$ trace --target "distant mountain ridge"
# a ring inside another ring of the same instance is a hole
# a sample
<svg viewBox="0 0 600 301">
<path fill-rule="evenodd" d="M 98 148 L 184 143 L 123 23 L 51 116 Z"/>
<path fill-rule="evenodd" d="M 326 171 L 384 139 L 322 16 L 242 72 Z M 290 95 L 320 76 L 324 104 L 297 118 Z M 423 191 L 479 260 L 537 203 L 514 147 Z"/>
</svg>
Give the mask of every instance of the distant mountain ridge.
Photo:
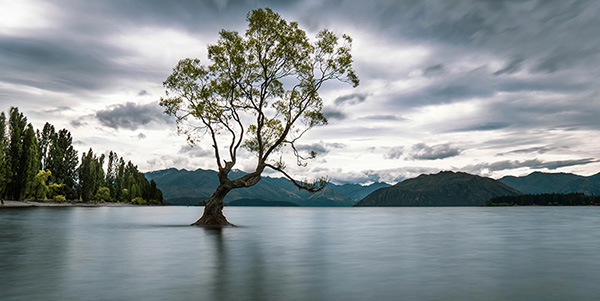
<svg viewBox="0 0 600 301">
<path fill-rule="evenodd" d="M 507 176 L 497 180 L 472 175 L 462 172 L 441 172 L 433 175 L 421 175 L 416 178 L 408 179 L 393 186 L 386 183 L 374 183 L 368 186 L 353 184 L 336 185 L 330 183 L 323 191 L 313 194 L 300 190 L 286 179 L 265 177 L 254 187 L 232 190 L 225 199 L 226 205 L 234 200 L 245 199 L 238 203 L 244 204 L 248 199 L 261 200 L 269 202 L 288 202 L 303 206 L 459 206 L 482 205 L 492 197 L 522 193 L 532 194 L 551 193 L 584 193 L 588 195 L 600 195 L 600 173 L 590 176 L 582 176 L 569 173 L 551 173 L 535 172 L 523 177 Z M 148 180 L 154 179 L 170 205 L 195 205 L 208 199 L 218 185 L 217 171 L 199 169 L 194 171 L 182 170 L 172 168 L 146 173 Z M 232 171 L 231 175 L 235 177 L 243 175 L 242 171 Z M 258 200 L 247 204 L 259 204 Z M 277 203 L 264 203 L 272 205 Z"/>
<path fill-rule="evenodd" d="M 590 176 L 582 176 L 569 173 L 552 173 L 534 172 L 528 175 L 520 177 L 510 176 L 502 177 L 499 181 L 524 193 L 532 194 L 551 193 L 575 193 L 579 192 L 589 195 L 600 195 L 600 173 Z"/>
<path fill-rule="evenodd" d="M 374 183 L 368 186 L 364 186 L 357 184 L 350 184 L 338 185 L 330 183 L 320 192 L 313 194 L 300 190 L 287 179 L 279 178 L 263 177 L 257 185 L 248 188 L 232 190 L 224 199 L 225 205 L 237 199 L 258 199 L 266 201 L 289 202 L 302 206 L 351 206 L 365 196 L 380 188 L 391 186 L 386 183 Z M 219 184 L 216 171 L 199 169 L 192 171 L 172 168 L 145 173 L 149 180 L 154 179 L 168 203 L 175 205 L 195 205 L 201 200 L 208 199 Z M 233 177 L 241 177 L 244 173 L 236 170 L 229 173 Z"/>
<path fill-rule="evenodd" d="M 396 185 L 375 191 L 354 205 L 358 207 L 371 206 L 472 206 L 483 205 L 492 197 L 508 195 L 519 195 L 520 192 L 500 182 L 490 178 L 486 178 L 461 172 L 444 171 L 437 174 L 423 175 L 397 183 Z"/>
</svg>

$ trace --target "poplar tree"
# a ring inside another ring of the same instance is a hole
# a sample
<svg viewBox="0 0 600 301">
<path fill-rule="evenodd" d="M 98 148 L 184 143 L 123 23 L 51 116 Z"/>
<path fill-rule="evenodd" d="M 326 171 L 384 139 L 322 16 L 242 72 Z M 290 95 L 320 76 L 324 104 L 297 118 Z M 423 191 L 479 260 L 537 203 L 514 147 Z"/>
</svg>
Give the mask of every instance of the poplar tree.
<svg viewBox="0 0 600 301">
<path fill-rule="evenodd" d="M 7 189 L 10 177 L 10 163 L 8 155 L 8 139 L 7 132 L 6 117 L 4 112 L 0 112 L 0 198 L 6 197 L 6 189 Z"/>
<path fill-rule="evenodd" d="M 9 127 L 9 140 L 7 153 L 10 169 L 8 173 L 7 186 L 7 196 L 15 200 L 22 200 L 31 189 L 31 184 L 39 168 L 38 144 L 32 124 L 27 124 L 27 118 L 15 107 L 10 108 Z"/>
<path fill-rule="evenodd" d="M 75 190 L 77 173 L 78 155 L 72 144 L 72 137 L 70 133 L 67 129 L 61 129 L 58 133 L 52 134 L 54 127 L 52 126 L 48 127 L 44 126 L 44 130 L 42 134 L 43 142 L 47 148 L 47 154 L 44 160 L 45 164 L 44 168 L 49 170 L 52 172 L 51 181 L 58 184 L 64 184 L 61 193 L 69 199 L 76 198 Z"/>
<path fill-rule="evenodd" d="M 47 169 L 48 153 L 50 146 L 55 139 L 56 134 L 54 126 L 50 123 L 46 122 L 41 133 L 38 134 L 39 145 L 39 149 L 41 162 L 41 170 Z"/>
</svg>

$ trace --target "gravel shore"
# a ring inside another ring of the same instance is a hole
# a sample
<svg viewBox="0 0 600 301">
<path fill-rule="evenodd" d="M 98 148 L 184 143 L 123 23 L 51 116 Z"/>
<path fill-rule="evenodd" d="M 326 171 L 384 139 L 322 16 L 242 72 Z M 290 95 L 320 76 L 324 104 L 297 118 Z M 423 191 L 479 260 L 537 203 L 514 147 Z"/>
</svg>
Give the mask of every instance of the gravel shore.
<svg viewBox="0 0 600 301">
<path fill-rule="evenodd" d="M 124 203 L 102 202 L 93 203 L 73 202 L 56 203 L 54 202 L 18 201 L 11 201 L 5 200 L 4 205 L 0 205 L 0 208 L 5 207 L 9 208 L 18 207 L 124 207 L 137 206 L 130 204 Z"/>
</svg>

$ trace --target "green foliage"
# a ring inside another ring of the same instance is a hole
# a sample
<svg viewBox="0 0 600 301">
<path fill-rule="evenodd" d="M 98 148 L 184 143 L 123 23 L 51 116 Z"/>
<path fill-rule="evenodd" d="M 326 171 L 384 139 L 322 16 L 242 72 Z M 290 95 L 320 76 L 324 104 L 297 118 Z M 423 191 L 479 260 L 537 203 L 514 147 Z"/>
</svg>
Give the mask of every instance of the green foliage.
<svg viewBox="0 0 600 301">
<path fill-rule="evenodd" d="M 42 133 L 37 133 L 39 144 L 39 150 L 41 161 L 41 169 L 47 169 L 48 159 L 48 150 L 54 139 L 56 139 L 56 134 L 54 126 L 50 123 L 46 122 L 43 128 Z"/>
<path fill-rule="evenodd" d="M 50 125 L 46 124 L 43 132 L 41 136 L 43 143 L 48 149 L 47 154 L 43 160 L 45 168 L 52 171 L 52 182 L 63 184 L 65 184 L 61 193 L 68 197 L 75 198 L 75 188 L 77 173 L 78 156 L 72 145 L 72 138 L 70 132 L 64 128 L 57 133 L 53 133 L 54 127 Z M 39 148 L 43 151 L 43 147 Z"/>
<path fill-rule="evenodd" d="M 94 197 L 95 200 L 100 201 L 109 201 L 111 197 L 110 194 L 110 189 L 106 187 L 100 187 L 96 193 Z"/>
<path fill-rule="evenodd" d="M 79 196 L 85 201 L 89 201 L 92 197 L 108 201 L 129 201 L 134 197 L 151 198 L 159 202 L 163 203 L 162 192 L 156 188 L 156 183 L 152 186 L 141 172 L 130 162 L 126 165 L 124 160 L 111 151 L 105 173 L 104 166 L 105 155 L 95 156 L 91 150 L 83 154 L 81 164 L 77 166 L 79 160 L 72 144 L 73 138 L 68 130 L 63 129 L 56 133 L 53 125 L 46 123 L 41 133 L 34 130 L 32 125 L 27 123 L 27 118 L 14 106 L 10 111 L 9 121 L 7 125 L 5 113 L 0 112 L 0 197 L 18 200 L 27 199 L 38 199 L 53 198 L 59 196 L 63 198 L 75 199 Z M 122 193 L 123 189 L 134 192 L 123 199 Z"/>
<path fill-rule="evenodd" d="M 161 201 L 156 200 L 158 199 L 151 199 L 148 201 L 148 205 L 158 206 L 159 205 L 163 205 L 163 202 Z"/>
<path fill-rule="evenodd" d="M 47 198 L 52 199 L 54 196 L 59 195 L 62 193 L 60 192 L 65 190 L 64 189 L 65 184 L 52 183 L 48 185 L 48 187 Z"/>
<path fill-rule="evenodd" d="M 132 204 L 141 205 L 145 205 L 148 203 L 141 197 L 137 197 L 133 198 L 131 202 Z"/>
<path fill-rule="evenodd" d="M 0 198 L 6 197 L 6 191 L 8 187 L 10 176 L 11 168 L 10 163 L 10 157 L 8 151 L 8 141 L 7 130 L 6 117 L 4 112 L 0 112 Z"/>
<path fill-rule="evenodd" d="M 127 202 L 132 199 L 130 194 L 129 189 L 125 189 L 127 188 L 123 189 L 122 190 L 122 194 L 121 192 L 122 199 L 119 200 L 122 202 Z"/>
<path fill-rule="evenodd" d="M 326 29 L 319 32 L 312 43 L 296 22 L 288 22 L 269 8 L 252 10 L 247 16 L 248 28 L 243 35 L 235 31 L 222 30 L 216 43 L 208 46 L 208 57 L 211 63 L 206 66 L 201 64 L 199 59 L 181 59 L 164 83 L 167 97 L 161 98 L 160 105 L 164 107 L 166 113 L 176 117 L 178 132 L 186 135 L 189 142 L 194 143 L 206 135 L 211 138 L 220 175 L 227 175 L 236 163 L 238 150 L 241 146 L 257 155 L 258 162 L 256 171 L 242 178 L 233 181 L 234 188 L 248 187 L 257 183 L 264 168 L 269 167 L 281 172 L 292 180 L 283 170 L 286 164 L 269 158 L 273 153 L 282 152 L 288 146 L 293 150 L 299 165 L 304 165 L 303 161 L 315 155 L 302 156 L 296 151 L 295 144 L 310 128 L 328 123 L 322 112 L 323 102 L 318 92 L 324 83 L 330 80 L 337 80 L 357 86 L 359 81 L 352 67 L 351 45 L 352 39 L 346 35 L 338 36 Z M 325 179 L 320 179 L 310 184 L 292 181 L 299 186 L 310 191 L 318 191 L 324 187 Z"/>
<path fill-rule="evenodd" d="M 66 198 L 62 195 L 56 195 L 55 197 L 54 195 L 53 201 L 56 202 L 66 202 Z"/>
<path fill-rule="evenodd" d="M 5 154 L 7 157 L 6 163 L 10 166 L 6 168 L 6 190 L 5 195 L 10 198 L 17 200 L 21 200 L 28 196 L 33 194 L 33 180 L 39 169 L 38 144 L 32 124 L 27 124 L 27 118 L 14 107 L 10 109 L 9 128 L 9 139 L 8 148 Z"/>
<path fill-rule="evenodd" d="M 150 182 L 150 185 L 147 197 L 153 205 L 158 205 L 163 203 L 163 195 L 161 190 L 157 188 L 156 183 L 153 178 Z"/>
<path fill-rule="evenodd" d="M 118 161 L 118 157 L 116 153 L 110 150 L 107 165 L 107 170 L 105 176 L 105 184 L 108 189 L 109 187 L 110 195 L 110 200 L 117 200 L 117 185 L 116 181 L 117 179 Z"/>
<path fill-rule="evenodd" d="M 33 179 L 31 196 L 36 200 L 43 200 L 47 199 L 47 195 L 49 191 L 49 187 L 47 186 L 47 182 L 52 173 L 48 170 L 40 170 Z"/>
<path fill-rule="evenodd" d="M 99 159 L 95 156 L 91 148 L 87 153 L 83 153 L 80 166 L 79 166 L 78 170 L 79 183 L 78 188 L 79 194 L 82 200 L 86 202 L 90 201 L 102 183 L 97 180 L 101 178 L 103 179 L 102 164 L 104 158 L 103 154 Z"/>
</svg>

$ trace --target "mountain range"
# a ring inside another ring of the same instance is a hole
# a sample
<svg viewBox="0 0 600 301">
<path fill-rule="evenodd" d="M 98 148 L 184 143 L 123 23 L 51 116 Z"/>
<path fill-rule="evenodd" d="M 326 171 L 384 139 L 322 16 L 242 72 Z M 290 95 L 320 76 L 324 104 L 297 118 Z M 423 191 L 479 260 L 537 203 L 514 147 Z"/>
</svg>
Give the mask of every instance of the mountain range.
<svg viewBox="0 0 600 301">
<path fill-rule="evenodd" d="M 397 183 L 393 186 L 377 190 L 372 193 L 354 205 L 358 207 L 373 206 L 472 206 L 483 205 L 493 197 L 511 195 L 518 195 L 522 193 L 496 180 L 460 172 L 445 171 L 437 174 L 423 175 Z"/>
<path fill-rule="evenodd" d="M 275 206 L 296 204 L 302 206 L 461 206 L 482 205 L 492 197 L 506 195 L 513 195 L 521 193 L 533 194 L 548 193 L 574 193 L 579 192 L 591 195 L 600 195 L 600 174 L 586 177 L 568 173 L 549 173 L 535 172 L 529 175 L 520 177 L 508 176 L 496 180 L 460 172 L 442 172 L 432 175 L 421 175 L 412 179 L 408 179 L 391 186 L 386 183 L 376 183 L 366 186 L 355 184 L 336 185 L 330 182 L 323 191 L 313 194 L 299 189 L 286 179 L 282 178 L 263 177 L 261 181 L 253 187 L 231 191 L 224 200 L 226 205 L 265 206 Z M 146 173 L 148 180 L 154 179 L 161 190 L 167 202 L 172 205 L 196 205 L 206 202 L 218 185 L 217 171 L 199 169 L 192 171 L 172 168 Z M 240 171 L 233 171 L 229 174 L 233 177 L 241 177 L 244 173 Z"/>
<path fill-rule="evenodd" d="M 282 178 L 263 177 L 259 183 L 252 187 L 232 190 L 226 197 L 224 201 L 226 205 L 235 200 L 244 199 L 253 199 L 252 204 L 259 204 L 259 200 L 275 202 L 290 202 L 302 206 L 351 206 L 358 201 L 377 189 L 390 186 L 386 183 L 376 183 L 366 186 L 355 184 L 338 185 L 330 183 L 322 191 L 312 194 L 306 191 L 298 189 L 295 185 L 286 179 Z M 167 203 L 174 205 L 194 205 L 205 202 L 219 185 L 216 171 L 199 169 L 192 171 L 172 168 L 145 173 L 148 180 L 154 180 L 162 191 Z M 233 178 L 241 176 L 245 173 L 236 170 L 229 174 Z"/>
<path fill-rule="evenodd" d="M 521 177 L 507 176 L 499 179 L 499 181 L 524 193 L 530 194 L 553 193 L 583 193 L 589 195 L 600 195 L 600 173 L 590 176 L 582 176 L 569 173 L 550 173 L 534 172 L 526 176 Z"/>
</svg>

